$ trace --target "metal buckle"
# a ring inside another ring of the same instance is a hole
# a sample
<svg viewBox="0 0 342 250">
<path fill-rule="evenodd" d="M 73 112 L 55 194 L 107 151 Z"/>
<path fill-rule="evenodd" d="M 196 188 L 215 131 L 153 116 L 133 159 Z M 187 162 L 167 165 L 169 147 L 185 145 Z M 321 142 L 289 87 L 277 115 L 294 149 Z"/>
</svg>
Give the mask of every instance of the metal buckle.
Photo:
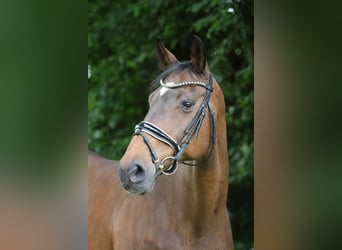
<svg viewBox="0 0 342 250">
<path fill-rule="evenodd" d="M 175 157 L 171 156 L 167 156 L 169 157 L 165 157 L 161 162 L 160 161 L 159 168 L 164 175 L 172 175 L 177 170 L 178 166 L 178 161 L 175 160 Z M 171 160 L 169 159 L 173 160 L 173 164 L 171 164 L 169 168 L 165 169 L 163 168 L 165 167 L 164 164 L 167 160 Z M 172 171 L 169 171 L 170 170 Z"/>
</svg>

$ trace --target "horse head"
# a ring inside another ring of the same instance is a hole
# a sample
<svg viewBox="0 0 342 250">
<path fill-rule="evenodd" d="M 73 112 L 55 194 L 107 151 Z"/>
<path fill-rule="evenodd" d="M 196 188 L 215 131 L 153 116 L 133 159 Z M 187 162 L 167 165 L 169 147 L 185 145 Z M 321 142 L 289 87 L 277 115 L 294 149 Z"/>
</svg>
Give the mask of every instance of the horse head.
<svg viewBox="0 0 342 250">
<path fill-rule="evenodd" d="M 199 165 L 210 158 L 216 142 L 216 113 L 218 108 L 222 114 L 224 107 L 223 95 L 215 79 L 211 74 L 207 63 L 205 50 L 203 42 L 196 36 L 191 45 L 190 61 L 180 61 L 157 39 L 156 44 L 157 61 L 163 72 L 151 83 L 154 88 L 149 96 L 149 109 L 143 121 L 135 127 L 134 135 L 131 140 L 125 153 L 120 161 L 119 173 L 123 188 L 131 194 L 144 194 L 153 190 L 154 185 L 158 176 L 163 174 L 168 175 L 174 174 L 180 164 L 182 168 L 188 165 Z"/>
</svg>

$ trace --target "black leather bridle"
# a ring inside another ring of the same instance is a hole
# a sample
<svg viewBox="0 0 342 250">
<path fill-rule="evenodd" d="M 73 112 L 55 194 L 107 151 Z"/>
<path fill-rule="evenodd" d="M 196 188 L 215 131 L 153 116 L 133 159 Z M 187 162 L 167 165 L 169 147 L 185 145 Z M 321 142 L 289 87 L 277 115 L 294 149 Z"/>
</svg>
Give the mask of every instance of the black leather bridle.
<svg viewBox="0 0 342 250">
<path fill-rule="evenodd" d="M 212 76 L 210 73 L 208 84 L 196 81 L 189 81 L 176 84 L 172 84 L 164 83 L 162 79 L 159 81 L 162 87 L 173 89 L 185 86 L 194 85 L 200 86 L 206 88 L 206 93 L 200 106 L 196 114 L 187 127 L 178 141 L 173 138 L 164 131 L 153 124 L 149 122 L 143 121 L 136 125 L 134 135 L 141 135 L 150 152 L 152 159 L 152 161 L 155 165 L 157 173 L 159 169 L 164 175 L 171 175 L 178 169 L 178 162 L 195 134 L 197 138 L 208 107 L 211 116 L 212 130 L 212 143 L 209 157 L 213 149 L 213 145 L 216 141 L 216 116 L 210 101 L 210 97 L 213 90 L 213 81 Z M 168 156 L 161 160 L 159 160 L 158 156 L 146 134 L 148 134 L 154 138 L 166 144 L 172 148 L 174 152 L 174 156 Z M 170 160 L 174 162 L 165 170 L 164 164 Z M 188 165 L 193 165 L 188 163 L 182 162 Z"/>
</svg>

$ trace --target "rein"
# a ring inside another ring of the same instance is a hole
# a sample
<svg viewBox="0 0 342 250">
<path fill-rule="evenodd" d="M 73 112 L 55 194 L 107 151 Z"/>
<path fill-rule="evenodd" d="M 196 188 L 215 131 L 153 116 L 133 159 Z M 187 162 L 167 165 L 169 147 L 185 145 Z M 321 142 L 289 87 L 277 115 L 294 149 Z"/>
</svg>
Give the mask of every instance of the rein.
<svg viewBox="0 0 342 250">
<path fill-rule="evenodd" d="M 177 170 L 179 161 L 194 135 L 198 138 L 199 131 L 208 108 L 211 116 L 212 128 L 212 144 L 209 157 L 213 149 L 213 145 L 216 141 L 216 116 L 210 101 L 210 97 L 213 90 L 212 76 L 210 73 L 208 85 L 202 82 L 192 81 L 183 82 L 176 84 L 164 83 L 162 79 L 160 81 L 161 86 L 172 89 L 192 85 L 200 86 L 206 89 L 206 94 L 196 114 L 187 127 L 178 141 L 177 141 L 164 131 L 155 125 L 149 122 L 143 121 L 136 125 L 134 135 L 141 135 L 149 150 L 152 158 L 152 161 L 155 165 L 157 170 L 166 175 L 171 175 Z M 168 156 L 161 160 L 159 160 L 158 156 L 146 134 L 148 134 L 154 138 L 166 144 L 174 150 L 174 156 Z M 165 163 L 170 160 L 174 163 L 165 170 Z M 188 163 L 182 162 L 188 165 L 193 165 Z"/>
</svg>

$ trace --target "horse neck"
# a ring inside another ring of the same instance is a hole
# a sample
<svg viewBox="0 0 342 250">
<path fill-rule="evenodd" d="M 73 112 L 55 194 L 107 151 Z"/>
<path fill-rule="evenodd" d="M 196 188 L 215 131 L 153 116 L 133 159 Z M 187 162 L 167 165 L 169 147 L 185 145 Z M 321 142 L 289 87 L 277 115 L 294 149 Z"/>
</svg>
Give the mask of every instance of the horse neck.
<svg viewBox="0 0 342 250">
<path fill-rule="evenodd" d="M 173 178 L 167 177 L 165 185 L 163 189 L 167 190 L 169 196 L 175 196 L 166 200 L 170 202 L 167 206 L 178 211 L 169 211 L 169 215 L 173 215 L 178 216 L 179 221 L 186 222 L 190 222 L 195 227 L 194 230 L 198 232 L 203 232 L 212 219 L 215 214 L 222 212 L 222 209 L 226 209 L 226 201 L 228 186 L 228 163 L 225 119 L 217 119 L 217 139 L 210 157 L 205 162 L 201 162 L 192 167 L 181 165 Z M 222 113 L 219 117 L 225 117 Z M 175 207 L 175 200 L 177 204 Z"/>
</svg>

